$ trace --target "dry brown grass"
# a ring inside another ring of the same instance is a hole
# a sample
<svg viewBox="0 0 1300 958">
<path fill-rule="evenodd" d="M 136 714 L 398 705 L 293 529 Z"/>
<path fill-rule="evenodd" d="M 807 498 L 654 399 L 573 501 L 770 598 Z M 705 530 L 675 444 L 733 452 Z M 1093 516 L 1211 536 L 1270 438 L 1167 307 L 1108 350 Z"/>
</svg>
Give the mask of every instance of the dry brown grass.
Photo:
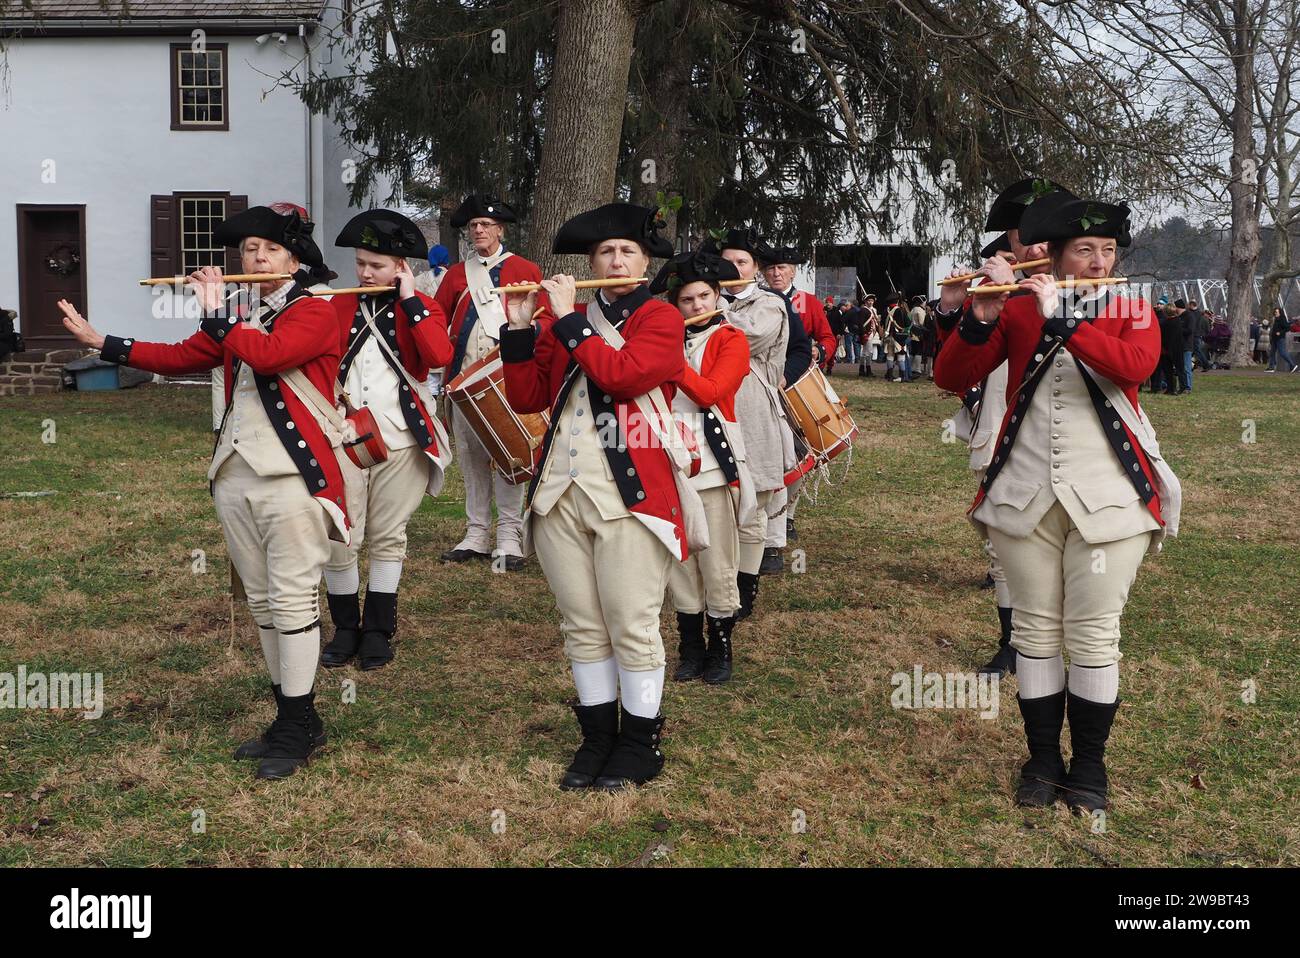
<svg viewBox="0 0 1300 958">
<path fill-rule="evenodd" d="M 939 442 L 952 402 L 929 386 L 836 380 L 865 427 L 849 477 L 799 509 L 809 573 L 764 579 L 760 615 L 737 629 L 737 679 L 727 688 L 670 685 L 665 698 L 667 766 L 661 778 L 629 795 L 567 795 L 554 786 L 577 741 L 553 601 L 534 563 L 523 575 L 493 576 L 485 566 L 444 568 L 436 555 L 459 536 L 457 485 L 417 515 L 405 577 L 398 662 L 380 673 L 324 672 L 318 686 L 332 741 L 306 771 L 283 783 L 254 783 L 251 764 L 229 761 L 229 749 L 271 716 L 254 635 L 242 609 L 232 648 L 223 588 L 224 550 L 203 486 L 206 393 L 173 389 L 0 400 L 0 443 L 16 452 L 0 470 L 0 492 L 54 487 L 55 498 L 0 501 L 0 668 L 103 671 L 108 707 L 98 722 L 59 711 L 0 711 L 0 862 L 13 864 L 416 865 L 1122 865 L 1297 864 L 1297 652 L 1294 577 L 1295 525 L 1258 507 L 1296 476 L 1300 420 L 1290 379 L 1204 377 L 1193 400 L 1156 397 L 1149 410 L 1185 486 L 1184 535 L 1141 571 L 1125 623 L 1122 707 L 1111 745 L 1114 806 L 1101 835 L 1062 810 L 1018 811 L 1008 796 L 1024 751 L 1013 682 L 1003 683 L 997 720 L 957 711 L 898 711 L 889 706 L 893 671 L 969 671 L 990 652 L 997 627 L 976 541 L 962 514 L 972 486 L 961 449 Z M 33 439 L 47 415 L 60 421 L 60 443 L 48 448 Z M 1241 445 L 1241 419 L 1259 419 L 1260 443 Z M 207 551 L 208 574 L 190 573 L 193 548 Z M 340 680 L 356 681 L 357 703 L 340 702 Z M 1243 680 L 1257 682 L 1258 703 L 1241 702 Z M 206 813 L 206 833 L 191 831 L 193 810 Z"/>
</svg>

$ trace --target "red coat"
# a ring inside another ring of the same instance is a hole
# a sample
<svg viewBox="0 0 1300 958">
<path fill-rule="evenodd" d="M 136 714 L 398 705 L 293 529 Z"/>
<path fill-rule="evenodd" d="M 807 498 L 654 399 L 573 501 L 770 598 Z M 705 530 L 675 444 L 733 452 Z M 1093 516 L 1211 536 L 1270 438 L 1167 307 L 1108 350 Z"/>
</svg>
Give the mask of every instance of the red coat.
<svg viewBox="0 0 1300 958">
<path fill-rule="evenodd" d="M 729 440 L 734 447 L 734 434 L 730 428 L 720 429 L 709 422 L 715 417 L 714 408 L 728 424 L 735 424 L 735 396 L 743 381 L 750 371 L 750 354 L 748 340 L 743 332 L 723 320 L 705 341 L 700 359 L 700 372 L 696 372 L 688 361 L 678 383 L 684 394 L 704 411 L 705 419 L 701 424 L 708 446 L 729 484 L 734 486 L 740 483 L 740 468 L 728 448 Z"/>
<path fill-rule="evenodd" d="M 173 344 L 139 342 L 129 338 L 107 337 L 101 353 L 103 359 L 164 375 L 193 374 L 224 366 L 226 404 L 230 403 L 236 378 L 232 366 L 237 359 L 247 364 L 256 376 L 273 378 L 275 391 L 282 396 L 286 408 L 280 411 L 274 403 L 265 404 L 267 415 L 313 496 L 324 505 L 345 540 L 349 526 L 342 476 L 334 450 L 318 425 L 314 409 L 298 397 L 279 374 L 298 367 L 326 399 L 335 398 L 340 349 L 334 311 L 326 300 L 307 296 L 295 286 L 288 305 L 274 318 L 269 335 L 231 319 L 205 315 L 198 332 L 181 342 Z M 305 450 L 297 445 L 298 438 L 307 442 Z"/>
<path fill-rule="evenodd" d="M 986 328 L 965 312 L 954 335 L 949 336 L 935 361 L 934 376 L 938 388 L 960 393 L 980 383 L 1004 360 L 1008 361 L 1007 408 L 996 443 L 999 450 L 1011 416 L 1017 411 L 1016 393 L 1031 363 L 1038 364 L 1054 336 L 1065 340 L 1064 349 L 1119 386 L 1135 410 L 1139 410 L 1138 388 L 1150 375 L 1159 361 L 1161 345 L 1160 330 L 1150 306 L 1145 300 L 1112 296 L 1098 317 L 1090 323 L 1060 315 L 1045 321 L 1039 312 L 1036 296 L 1024 295 L 1008 299 L 996 323 Z M 1120 424 L 1152 489 L 1156 488 L 1156 478 L 1144 452 L 1126 424 Z M 1147 504 L 1153 516 L 1162 523 L 1158 496 L 1152 495 Z M 977 508 L 985 493 L 982 485 L 970 509 Z"/>
<path fill-rule="evenodd" d="M 540 311 L 534 329 L 502 329 L 501 346 L 507 401 L 518 412 L 552 411 L 552 422 L 543 443 L 537 477 L 541 476 L 562 409 L 556 407 L 571 358 L 609 400 L 608 407 L 631 435 L 649 435 L 633 399 L 659 386 L 670 405 L 685 364 L 682 317 L 674 307 L 653 298 L 642 287 L 615 302 L 611 309 L 627 313 L 620 331 L 627 343 L 617 350 L 600 338 L 586 321 L 586 310 L 600 308 L 593 302 L 557 320 L 546 307 Z M 674 473 L 675 466 L 668 452 L 657 444 L 628 442 L 623 449 L 604 447 L 626 508 L 682 560 L 689 555 Z M 531 502 L 538 478 L 534 478 L 527 495 Z"/>
<path fill-rule="evenodd" d="M 837 347 L 837 338 L 832 330 L 821 302 L 813 295 L 800 290 L 793 293 L 793 305 L 799 314 L 810 337 L 822 347 L 824 355 L 823 368 L 833 363 Z"/>
<path fill-rule="evenodd" d="M 704 409 L 716 405 L 729 422 L 735 422 L 735 395 L 749 370 L 750 352 L 747 338 L 742 331 L 724 321 L 705 344 L 700 373 L 696 372 L 688 363 L 676 384 L 694 402 Z"/>
<path fill-rule="evenodd" d="M 418 382 L 425 382 L 431 369 L 445 367 L 452 359 L 452 346 L 447 332 L 445 315 L 434 299 L 418 291 L 409 301 L 393 302 L 376 316 L 375 324 L 386 336 L 391 330 L 395 335 L 388 338 L 404 368 Z M 450 450 L 440 448 L 434 411 L 426 408 L 421 398 L 417 394 L 413 399 L 416 407 L 406 421 L 427 455 L 442 463 Z M 361 327 L 362 318 L 358 294 L 333 296 L 332 301 L 338 330 L 341 356 L 347 357 L 352 337 Z M 339 376 L 341 382 L 346 379 L 346 372 L 341 368 Z"/>
<path fill-rule="evenodd" d="M 467 278 L 464 262 L 459 262 L 449 267 L 442 279 L 435 295 L 435 300 L 449 323 L 448 331 L 454 354 L 463 356 L 463 348 L 456 350 L 464 329 L 465 319 L 473 299 L 467 295 Z M 511 254 L 499 266 L 499 285 L 522 282 L 538 282 L 542 279 L 540 266 L 516 254 Z M 460 372 L 459 368 L 449 369 L 448 379 Z M 453 357 L 448 357 L 447 366 L 452 363 Z"/>
</svg>

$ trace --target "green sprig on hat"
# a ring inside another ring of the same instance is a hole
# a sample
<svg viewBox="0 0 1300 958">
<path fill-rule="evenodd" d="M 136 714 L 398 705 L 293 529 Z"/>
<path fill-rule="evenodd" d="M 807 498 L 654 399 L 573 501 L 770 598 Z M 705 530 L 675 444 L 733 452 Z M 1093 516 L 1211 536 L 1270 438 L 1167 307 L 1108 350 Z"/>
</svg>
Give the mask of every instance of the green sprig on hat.
<svg viewBox="0 0 1300 958">
<path fill-rule="evenodd" d="M 1086 231 L 1090 229 L 1094 226 L 1098 226 L 1108 221 L 1107 218 L 1102 211 L 1098 210 L 1095 205 L 1090 203 L 1087 208 L 1084 215 L 1078 221 L 1082 229 Z"/>
</svg>

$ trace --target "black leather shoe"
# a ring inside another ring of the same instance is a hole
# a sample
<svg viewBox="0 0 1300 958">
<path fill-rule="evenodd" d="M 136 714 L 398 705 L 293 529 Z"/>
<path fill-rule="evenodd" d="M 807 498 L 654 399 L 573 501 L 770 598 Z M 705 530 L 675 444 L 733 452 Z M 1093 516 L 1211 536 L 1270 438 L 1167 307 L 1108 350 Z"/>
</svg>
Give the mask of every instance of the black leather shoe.
<svg viewBox="0 0 1300 958">
<path fill-rule="evenodd" d="M 736 620 L 735 617 L 721 618 L 707 616 L 708 644 L 705 656 L 703 677 L 705 682 L 711 685 L 717 685 L 729 681 L 732 676 L 732 634 Z"/>
<path fill-rule="evenodd" d="M 1066 767 L 1060 751 L 1060 737 L 1066 709 L 1066 691 L 1062 691 L 1054 695 L 1032 699 L 1017 699 L 1025 725 L 1026 738 L 1030 754 L 1029 761 L 1023 766 L 1015 797 L 1016 805 L 1028 807 L 1049 807 L 1060 797 L 1061 787 L 1066 780 Z"/>
<path fill-rule="evenodd" d="M 440 557 L 442 561 L 449 562 L 459 563 L 471 561 L 479 559 L 490 561 L 491 557 L 489 553 L 468 549 L 462 549 L 454 548 L 443 553 Z"/>
<path fill-rule="evenodd" d="M 1016 652 L 1011 645 L 1013 612 L 1011 608 L 999 606 L 997 610 L 1000 623 L 1000 637 L 998 653 L 978 671 L 982 674 L 996 674 L 1003 678 L 1008 674 L 1015 674 L 1016 666 Z"/>
<path fill-rule="evenodd" d="M 360 667 L 365 671 L 378 669 L 392 661 L 395 655 L 391 642 L 397 627 L 397 593 L 379 593 L 368 589 L 365 599 L 365 607 L 358 656 Z"/>
<path fill-rule="evenodd" d="M 762 561 L 759 568 L 759 575 L 764 575 L 779 574 L 783 572 L 784 567 L 782 554 L 780 549 L 774 547 L 765 549 Z"/>
<path fill-rule="evenodd" d="M 521 570 L 525 567 L 526 561 L 523 556 L 511 555 L 506 555 L 499 557 L 503 560 L 502 567 L 506 572 L 516 572 Z"/>
<path fill-rule="evenodd" d="M 620 707 L 621 725 L 617 741 L 593 787 L 607 791 L 620 791 L 631 785 L 640 785 L 654 778 L 662 770 L 664 759 L 659 747 L 665 717 L 648 718 L 636 716 Z"/>
<path fill-rule="evenodd" d="M 1008 645 L 1001 646 L 991 660 L 979 669 L 979 674 L 995 674 L 1002 678 L 1015 672 L 1016 653 L 1014 648 Z"/>
<path fill-rule="evenodd" d="M 270 730 L 270 725 L 267 730 L 257 738 L 246 741 L 236 748 L 233 756 L 235 760 L 254 759 L 260 759 L 266 756 L 268 749 L 268 737 Z M 319 748 L 327 743 L 328 738 L 323 728 L 323 722 L 313 706 L 310 714 L 312 739 L 314 747 Z M 272 688 L 277 704 L 277 713 L 282 696 L 281 686 L 273 683 Z"/>
<path fill-rule="evenodd" d="M 256 779 L 280 779 L 288 777 L 307 764 L 312 753 L 316 749 L 311 732 L 314 712 L 314 691 L 295 697 L 282 696 L 280 700 L 280 712 L 267 734 L 267 751 L 260 764 L 255 775 Z"/>
<path fill-rule="evenodd" d="M 331 618 L 335 628 L 333 639 L 321 650 L 321 665 L 332 668 L 341 667 L 357 654 L 361 639 L 360 624 L 361 613 L 357 593 L 347 595 L 326 594 Z"/>
<path fill-rule="evenodd" d="M 705 654 L 704 629 L 705 613 L 685 613 L 677 612 L 679 636 L 679 665 L 673 676 L 673 680 L 679 682 L 694 680 L 704 675 Z"/>
<path fill-rule="evenodd" d="M 618 702 L 613 701 L 592 706 L 572 705 L 584 738 L 559 785 L 562 790 L 577 790 L 591 787 L 599 775 L 615 746 L 619 732 L 619 719 Z"/>
</svg>

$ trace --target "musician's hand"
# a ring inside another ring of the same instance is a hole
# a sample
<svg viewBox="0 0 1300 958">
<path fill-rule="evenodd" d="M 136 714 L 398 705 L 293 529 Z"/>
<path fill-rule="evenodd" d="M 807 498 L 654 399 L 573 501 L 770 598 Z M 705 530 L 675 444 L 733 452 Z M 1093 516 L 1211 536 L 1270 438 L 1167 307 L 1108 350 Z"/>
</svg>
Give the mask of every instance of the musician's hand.
<svg viewBox="0 0 1300 958">
<path fill-rule="evenodd" d="M 214 312 L 220 308 L 224 301 L 224 282 L 221 268 L 206 265 L 190 274 L 187 281 L 199 302 L 204 313 Z"/>
<path fill-rule="evenodd" d="M 1054 275 L 1049 272 L 1027 277 L 1021 281 L 1020 286 L 1034 293 L 1040 315 L 1045 319 L 1054 315 L 1059 306 L 1059 292 Z"/>
<path fill-rule="evenodd" d="M 986 282 L 1003 285 L 1016 283 L 1014 272 L 1005 260 L 997 255 L 986 260 L 978 272 L 988 277 Z"/>
<path fill-rule="evenodd" d="M 63 324 L 79 342 L 96 350 L 102 350 L 106 338 L 97 332 L 69 301 L 61 299 L 56 303 L 64 315 Z"/>
<path fill-rule="evenodd" d="M 404 300 L 415 295 L 415 277 L 406 259 L 400 259 L 398 264 L 396 277 L 399 295 L 399 299 Z"/>
<path fill-rule="evenodd" d="M 1009 296 L 1009 291 L 1004 293 L 972 296 L 971 312 L 978 321 L 986 323 L 992 323 L 997 319 Z"/>
<path fill-rule="evenodd" d="M 512 294 L 508 286 L 503 288 L 501 294 L 505 305 L 509 327 L 513 329 L 520 329 L 529 328 L 532 324 L 532 317 L 536 309 L 538 293 L 534 291 L 524 294 L 516 292 Z"/>
<path fill-rule="evenodd" d="M 566 274 L 557 274 L 548 279 L 542 279 L 541 284 L 549 296 L 553 314 L 557 317 L 562 317 L 574 311 L 576 299 L 576 281 L 574 276 Z"/>
<path fill-rule="evenodd" d="M 780 389 L 784 390 L 787 386 L 787 382 L 785 377 L 783 374 L 780 378 Z"/>
<path fill-rule="evenodd" d="M 939 306 L 941 311 L 949 313 L 958 308 L 965 300 L 969 283 L 955 283 L 942 287 Z M 965 274 L 965 270 L 953 269 L 945 279 Z"/>
</svg>

